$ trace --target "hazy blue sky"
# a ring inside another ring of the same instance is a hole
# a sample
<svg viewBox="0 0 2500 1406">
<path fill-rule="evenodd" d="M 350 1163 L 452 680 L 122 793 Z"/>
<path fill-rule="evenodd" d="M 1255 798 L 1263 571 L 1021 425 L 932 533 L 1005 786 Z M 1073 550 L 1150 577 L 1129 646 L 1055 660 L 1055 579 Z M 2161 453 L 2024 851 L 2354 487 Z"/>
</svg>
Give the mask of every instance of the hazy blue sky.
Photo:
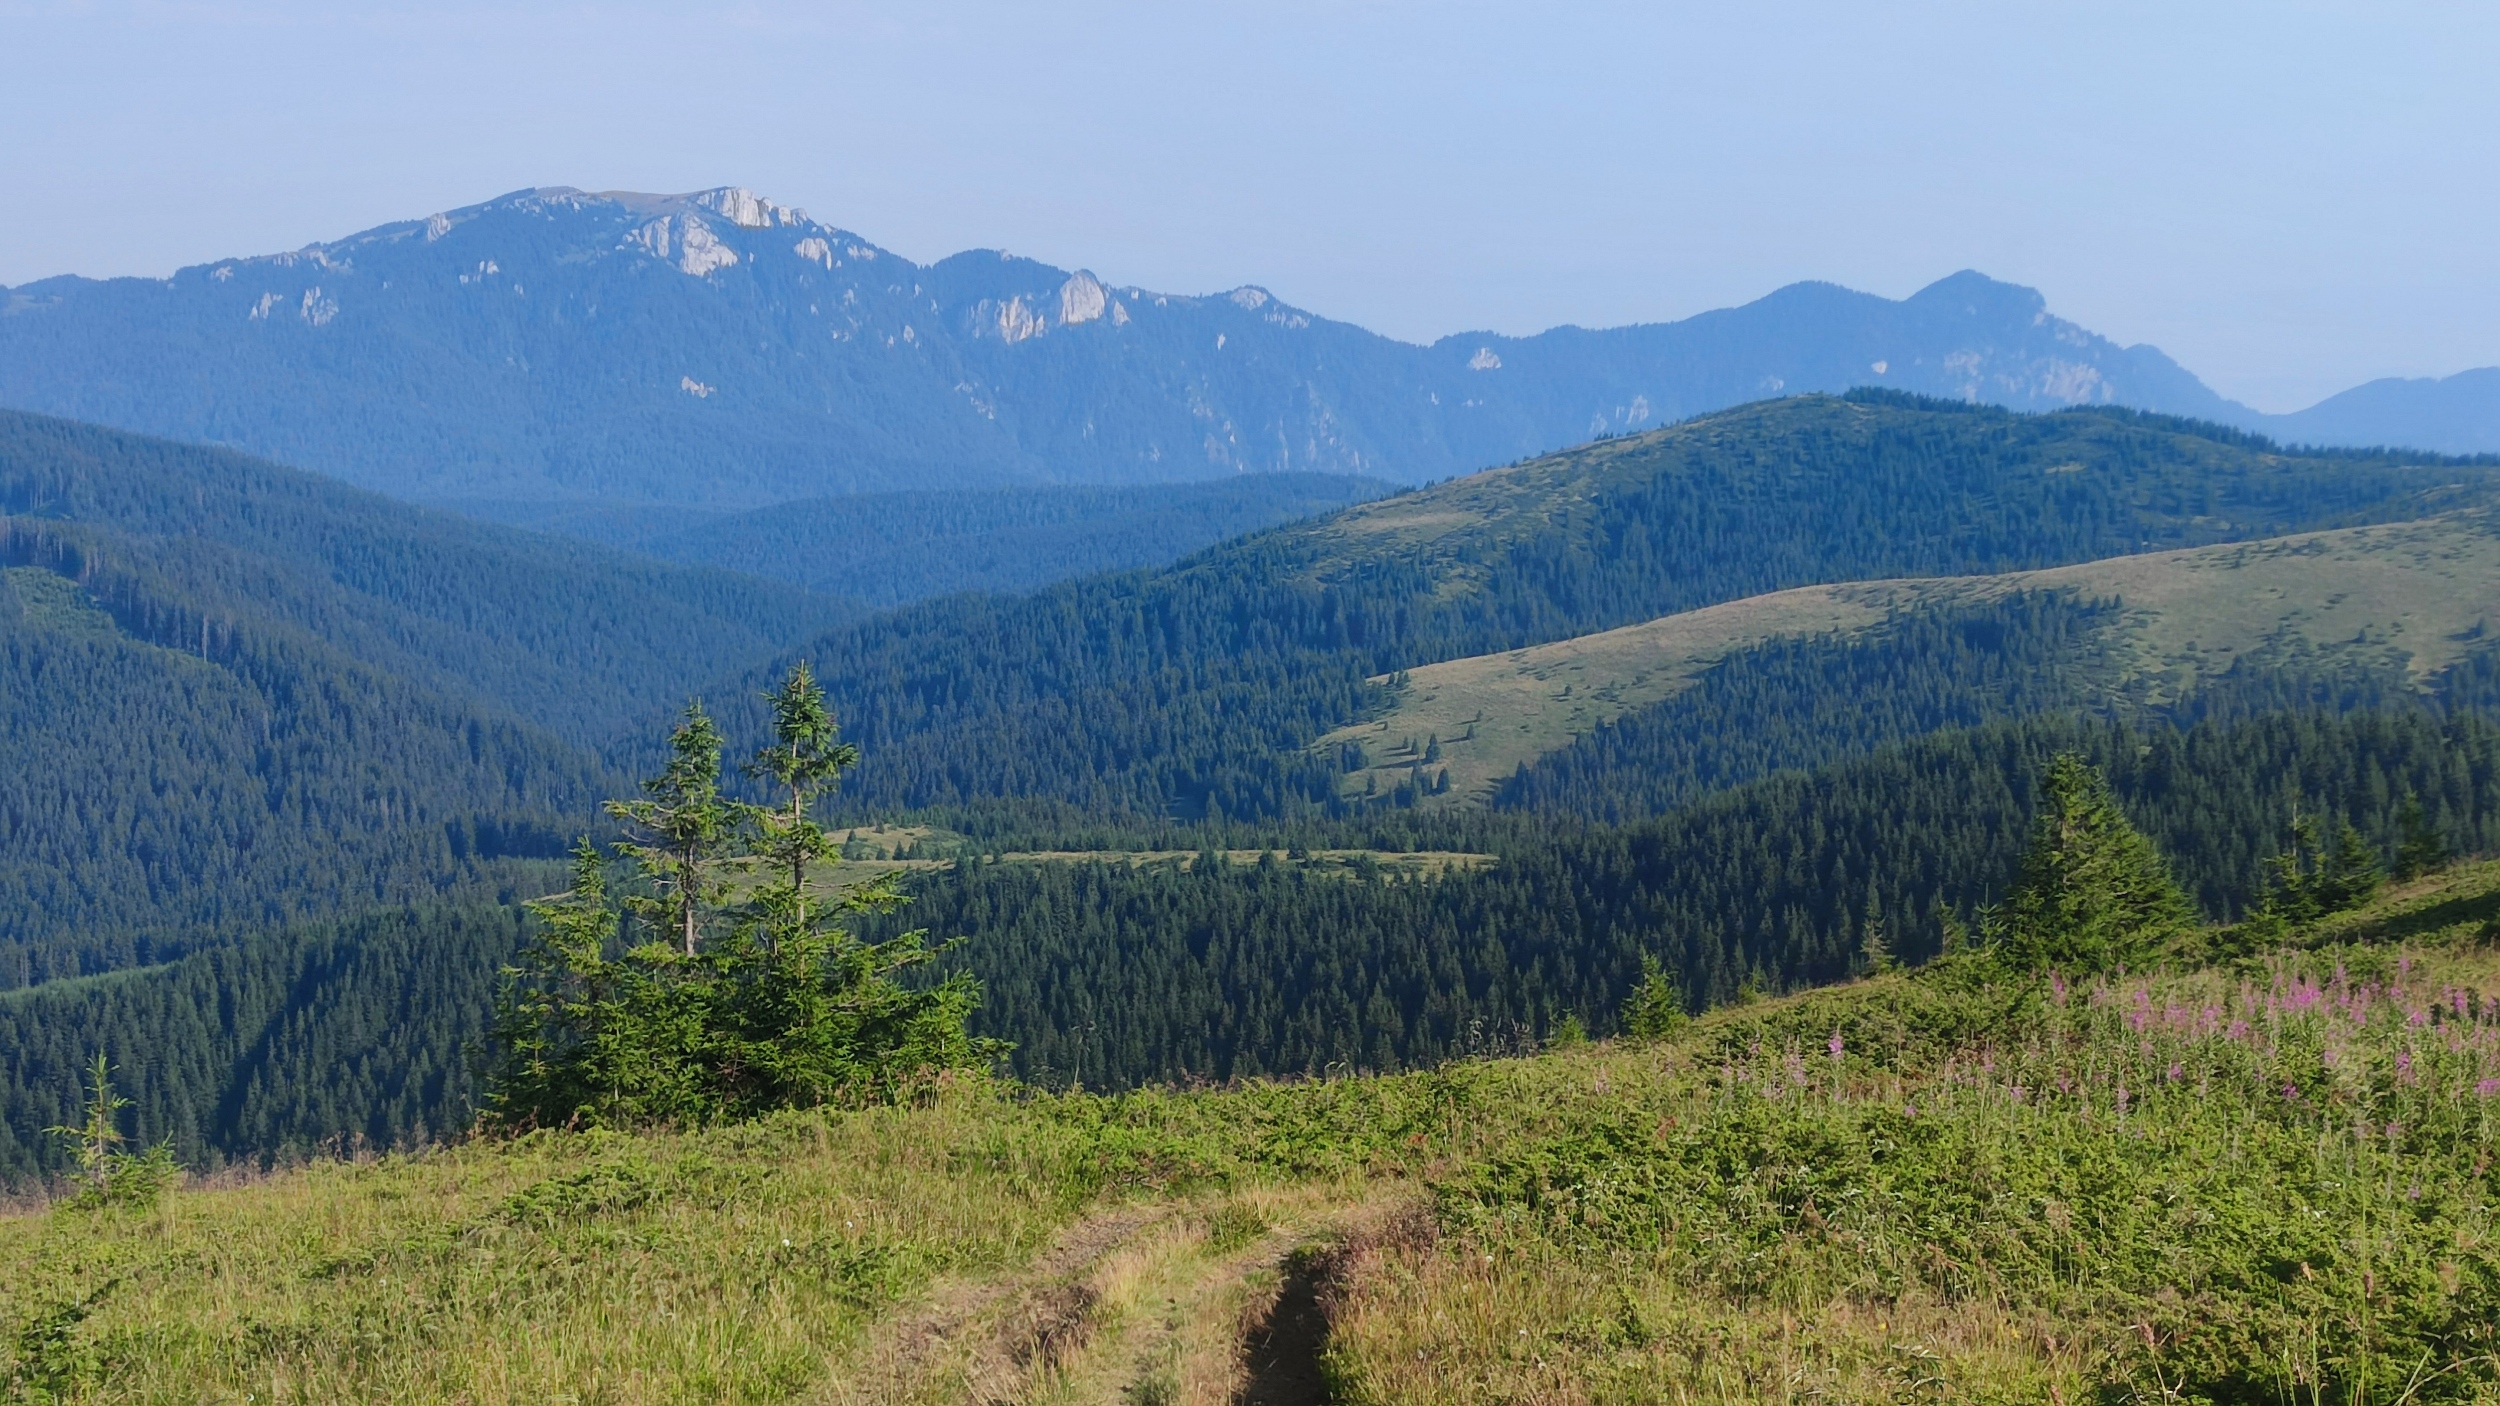
<svg viewBox="0 0 2500 1406">
<path fill-rule="evenodd" d="M 1403 337 L 1674 318 L 1816 277 L 1898 297 L 1963 266 L 2042 288 L 2054 309 L 2123 342 L 2157 343 L 2227 394 L 2283 410 L 2373 376 L 2439 374 L 2500 361 L 2500 6 L 2265 3 L 1580 5 L 1328 4 L 406 5 L 271 3 L 0 3 L 0 284 L 61 272 L 158 274 L 215 257 L 283 249 L 537 184 L 672 191 L 743 183 L 924 261 L 968 246 L 1000 247 L 1149 287 L 1193 292 L 1257 281 L 1298 305 Z"/>
</svg>

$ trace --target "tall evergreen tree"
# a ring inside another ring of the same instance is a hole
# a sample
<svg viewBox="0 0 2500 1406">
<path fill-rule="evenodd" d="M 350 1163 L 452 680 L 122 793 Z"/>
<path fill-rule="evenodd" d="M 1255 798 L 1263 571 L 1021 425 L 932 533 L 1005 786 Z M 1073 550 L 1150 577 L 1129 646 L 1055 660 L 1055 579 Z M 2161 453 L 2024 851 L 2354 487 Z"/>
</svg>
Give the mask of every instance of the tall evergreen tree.
<svg viewBox="0 0 2500 1406">
<path fill-rule="evenodd" d="M 858 763 L 858 748 L 838 740 L 838 726 L 807 662 L 798 662 L 781 686 L 766 696 L 772 714 L 773 741 L 759 751 L 747 768 L 748 775 L 774 783 L 786 797 L 786 806 L 762 808 L 755 814 L 762 833 L 755 849 L 779 872 L 786 874 L 794 921 L 805 923 L 809 868 L 834 856 L 835 848 L 810 813 L 811 807 L 842 773 Z"/>
<path fill-rule="evenodd" d="M 2408 791 L 2397 818 L 2399 837 L 2394 873 L 2399 880 L 2412 879 L 2444 864 L 2448 857 L 2448 847 L 2443 837 L 2430 820 L 2418 794 Z"/>
<path fill-rule="evenodd" d="M 2265 888 L 2259 904 L 2259 917 L 2273 925 L 2312 920 L 2323 911 L 2317 878 L 2324 858 L 2317 817 L 2294 814 L 2283 849 L 2265 860 Z"/>
<path fill-rule="evenodd" d="M 1620 1018 L 1622 1034 L 1635 1039 L 1655 1039 L 1674 1033 L 1687 1021 L 1687 1014 L 1674 977 L 1654 955 L 1643 954 L 1640 983 L 1624 1003 Z"/>
<path fill-rule="evenodd" d="M 703 912 L 720 901 L 726 891 L 722 875 L 733 840 L 749 808 L 720 794 L 721 734 L 699 702 L 691 702 L 669 738 L 671 757 L 661 774 L 644 783 L 645 799 L 607 802 L 606 812 L 627 825 L 630 837 L 622 847 L 652 887 L 655 895 L 628 899 L 628 909 L 649 920 L 657 931 L 681 936 L 685 958 L 695 958 Z"/>
<path fill-rule="evenodd" d="M 2334 847 L 2323 854 L 2314 882 L 2321 910 L 2338 913 L 2362 905 L 2377 893 L 2386 875 L 2376 850 L 2356 828 L 2348 822 L 2338 824 Z"/>
<path fill-rule="evenodd" d="M 2105 778 L 2081 754 L 2058 754 L 2043 777 L 2041 802 L 2028 851 L 2002 915 L 2001 956 L 2020 969 L 2104 970 L 2149 954 L 2161 941 L 2196 925 L 2196 914 L 2155 845 L 2129 822 Z"/>
</svg>

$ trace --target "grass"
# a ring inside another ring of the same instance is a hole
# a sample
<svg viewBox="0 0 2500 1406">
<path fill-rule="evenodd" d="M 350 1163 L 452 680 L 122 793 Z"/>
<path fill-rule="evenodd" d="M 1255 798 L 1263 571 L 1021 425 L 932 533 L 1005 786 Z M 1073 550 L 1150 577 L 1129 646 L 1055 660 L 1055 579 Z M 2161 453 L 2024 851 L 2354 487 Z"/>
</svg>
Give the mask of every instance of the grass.
<svg viewBox="0 0 2500 1406">
<path fill-rule="evenodd" d="M 0 1219 L 0 1378 L 18 1398 L 99 1401 L 677 1402 L 1230 1402 L 1263 1367 L 1252 1346 L 1271 1304 L 1298 1286 L 1327 1314 L 1323 1367 L 1340 1401 L 1379 1403 L 1698 1401 L 2194 1401 L 2393 1403 L 2500 1399 L 2500 951 L 2500 863 L 2454 869 L 2262 953 L 2080 983 L 2009 982 L 1970 960 L 1714 1013 L 1666 1042 L 1611 1042 L 1389 1077 L 1095 1098 L 959 1085 L 923 1108 L 793 1113 L 743 1126 L 637 1136 L 545 1134 L 182 1190 L 140 1211 L 31 1210 Z"/>
<path fill-rule="evenodd" d="M 1322 875 L 1351 876 L 1369 871 L 1407 877 L 1432 878 L 1493 867 L 1498 861 L 1495 855 L 1456 851 L 1400 851 L 1365 849 L 1324 849 L 1301 851 L 1235 849 L 1223 851 L 1227 864 L 1253 868 L 1265 860 Z M 1119 863 L 1134 868 L 1168 864 L 1184 872 L 1194 869 L 1200 853 L 1181 850 L 1139 851 L 1097 851 L 1007 852 L 998 857 L 1003 862 L 1052 863 Z"/>
<path fill-rule="evenodd" d="M 1374 760 L 1339 783 L 1348 796 L 1401 784 L 1431 738 L 1438 737 L 1451 783 L 1438 805 L 1479 800 L 1516 769 L 1605 723 L 1675 695 L 1730 653 L 1778 638 L 1855 634 L 1880 626 L 1890 611 L 1933 605 L 1976 604 L 2021 590 L 2063 590 L 2124 603 L 2118 685 L 2146 680 L 2157 697 L 2228 670 L 2240 656 L 2297 640 L 2328 653 L 2357 650 L 2405 660 L 2418 677 L 2452 663 L 2500 611 L 2500 538 L 2480 516 L 2458 516 L 2096 561 L 2074 566 L 1973 577 L 1910 579 L 1798 588 L 1533 647 L 1414 668 L 1387 715 L 1330 733 L 1313 746 L 1322 752 L 1360 741 Z M 1364 510 L 1393 515 L 1400 499 Z"/>
<path fill-rule="evenodd" d="M 1233 849 L 1222 852 L 1228 864 L 1252 868 L 1266 861 L 1324 877 L 1343 878 L 1384 876 L 1431 879 L 1492 868 L 1499 862 L 1495 855 L 1460 851 L 1403 851 L 1364 849 L 1277 850 Z M 942 853 L 943 831 L 934 840 L 896 827 L 888 831 L 834 832 L 842 842 L 857 834 L 854 851 L 882 844 L 882 849 L 865 857 L 847 858 L 822 865 L 813 872 L 820 881 L 834 888 L 863 882 L 888 872 L 947 869 L 962 861 L 958 857 L 922 858 L 921 853 Z M 995 856 L 999 862 L 1030 864 L 1118 864 L 1132 869 L 1163 867 L 1186 873 L 1195 869 L 1202 852 L 1193 850 L 1056 850 L 1002 852 Z M 911 839 L 912 858 L 893 858 L 899 839 Z"/>
</svg>

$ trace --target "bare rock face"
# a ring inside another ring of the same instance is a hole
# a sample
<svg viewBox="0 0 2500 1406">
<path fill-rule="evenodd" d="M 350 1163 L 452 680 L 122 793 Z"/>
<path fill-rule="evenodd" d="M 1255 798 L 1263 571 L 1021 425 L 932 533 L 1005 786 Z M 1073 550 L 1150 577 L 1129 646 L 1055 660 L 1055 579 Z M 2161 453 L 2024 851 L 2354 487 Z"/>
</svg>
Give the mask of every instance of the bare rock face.
<svg viewBox="0 0 2500 1406">
<path fill-rule="evenodd" d="M 1062 326 L 1085 323 L 1103 317 L 1109 302 L 1109 296 L 1103 287 L 1089 272 L 1080 270 L 1069 277 L 1059 290 L 1059 320 Z"/>
</svg>

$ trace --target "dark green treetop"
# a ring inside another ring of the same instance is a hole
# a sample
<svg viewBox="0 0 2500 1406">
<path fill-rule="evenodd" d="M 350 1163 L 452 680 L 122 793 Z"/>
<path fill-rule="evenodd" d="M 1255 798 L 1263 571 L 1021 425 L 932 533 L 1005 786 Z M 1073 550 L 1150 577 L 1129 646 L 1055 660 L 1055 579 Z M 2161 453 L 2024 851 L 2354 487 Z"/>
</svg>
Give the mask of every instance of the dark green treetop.
<svg viewBox="0 0 2500 1406">
<path fill-rule="evenodd" d="M 2102 971 L 2150 955 L 2164 940 L 2196 926 L 2196 912 L 2172 876 L 2158 848 L 2129 822 L 2105 778 L 2079 753 L 2057 755 L 2044 775 L 2040 805 L 2016 884 L 2000 915 L 1999 955 L 2020 970 Z"/>
</svg>

